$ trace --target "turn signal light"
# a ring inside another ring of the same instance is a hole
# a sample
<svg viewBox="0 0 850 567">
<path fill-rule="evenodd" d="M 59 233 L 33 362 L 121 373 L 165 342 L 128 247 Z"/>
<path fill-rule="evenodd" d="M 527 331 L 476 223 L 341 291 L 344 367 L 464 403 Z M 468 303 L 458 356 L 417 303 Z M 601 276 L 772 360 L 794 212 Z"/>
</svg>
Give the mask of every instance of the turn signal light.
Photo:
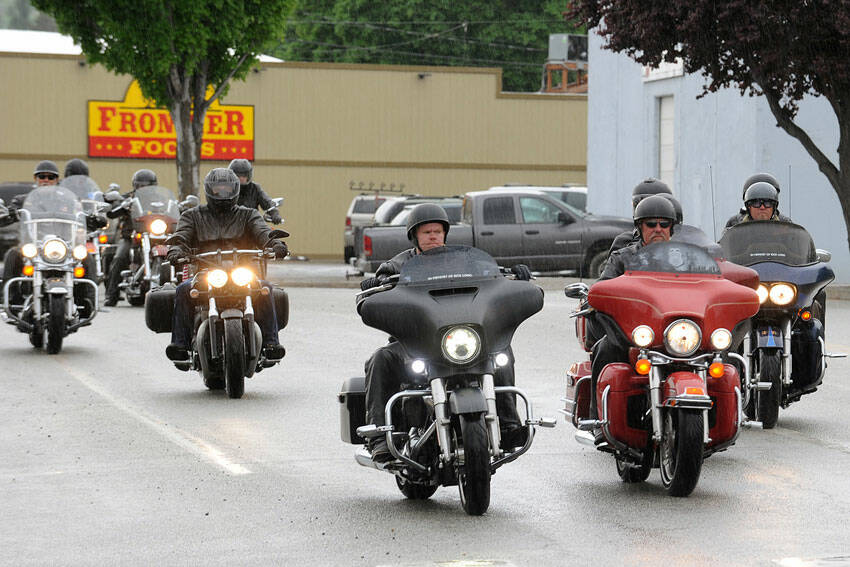
<svg viewBox="0 0 850 567">
<path fill-rule="evenodd" d="M 98 239 L 99 243 L 104 244 L 106 244 L 108 241 L 108 235 L 104 234 L 100 234 L 98 237 Z"/>
<path fill-rule="evenodd" d="M 805 310 L 801 310 L 800 315 L 799 313 L 800 317 L 803 321 L 810 321 L 812 317 L 812 315 L 811 311 L 807 310 L 803 309 Z"/>
<path fill-rule="evenodd" d="M 134 235 L 135 240 L 140 241 L 141 241 L 142 237 L 142 234 L 137 232 Z"/>
<path fill-rule="evenodd" d="M 79 266 L 74 268 L 74 275 L 76 278 L 80 278 L 84 277 L 85 273 L 85 269 L 83 266 Z"/>
<path fill-rule="evenodd" d="M 635 364 L 635 368 L 638 374 L 643 375 L 647 375 L 650 371 L 652 366 L 651 362 L 647 359 L 638 359 Z"/>
<path fill-rule="evenodd" d="M 34 272 L 34 266 L 32 265 L 25 265 L 23 268 L 22 272 L 24 276 L 33 276 Z"/>
<path fill-rule="evenodd" d="M 703 388 L 697 387 L 687 387 L 685 391 L 686 396 L 687 395 L 697 395 L 704 396 L 705 392 Z"/>
<path fill-rule="evenodd" d="M 721 378 L 725 373 L 725 368 L 723 362 L 713 362 L 709 367 L 709 375 L 715 378 Z"/>
</svg>

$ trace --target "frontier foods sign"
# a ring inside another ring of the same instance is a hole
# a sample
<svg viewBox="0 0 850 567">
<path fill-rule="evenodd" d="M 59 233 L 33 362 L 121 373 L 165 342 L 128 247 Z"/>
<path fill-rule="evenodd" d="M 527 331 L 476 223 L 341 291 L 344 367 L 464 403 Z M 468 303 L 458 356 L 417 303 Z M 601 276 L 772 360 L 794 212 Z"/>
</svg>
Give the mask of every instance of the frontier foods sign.
<svg viewBox="0 0 850 567">
<path fill-rule="evenodd" d="M 174 158 L 176 154 L 176 135 L 170 112 L 143 98 L 139 84 L 134 80 L 128 88 L 123 101 L 88 101 L 88 157 L 143 158 Z M 211 104 L 205 115 L 201 153 L 201 160 L 228 160 L 236 158 L 254 159 L 254 107 L 243 105 L 221 105 L 218 100 Z"/>
</svg>

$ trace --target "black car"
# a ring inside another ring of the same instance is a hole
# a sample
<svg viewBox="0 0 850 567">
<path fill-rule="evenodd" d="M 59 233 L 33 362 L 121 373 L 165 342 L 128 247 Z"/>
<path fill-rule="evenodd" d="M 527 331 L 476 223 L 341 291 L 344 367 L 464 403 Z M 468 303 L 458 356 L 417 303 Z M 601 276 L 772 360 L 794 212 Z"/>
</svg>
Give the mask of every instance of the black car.
<svg viewBox="0 0 850 567">
<path fill-rule="evenodd" d="M 0 197 L 8 207 L 11 203 L 13 198 L 19 195 L 27 195 L 34 187 L 33 182 L 2 182 L 0 185 Z M 4 227 L 0 227 L 0 255 L 4 255 L 7 249 L 18 244 L 18 224 L 15 223 Z"/>
</svg>

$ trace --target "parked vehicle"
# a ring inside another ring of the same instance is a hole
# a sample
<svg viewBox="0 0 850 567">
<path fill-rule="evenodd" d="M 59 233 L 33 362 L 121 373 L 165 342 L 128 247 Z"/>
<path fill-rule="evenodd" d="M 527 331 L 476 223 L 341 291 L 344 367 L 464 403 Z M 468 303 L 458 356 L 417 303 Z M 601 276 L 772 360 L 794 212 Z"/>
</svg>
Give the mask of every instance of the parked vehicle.
<svg viewBox="0 0 850 567">
<path fill-rule="evenodd" d="M 606 260 L 609 247 L 616 236 L 634 227 L 632 219 L 594 215 L 582 212 L 543 192 L 525 189 L 516 191 L 481 191 L 467 193 L 463 198 L 461 223 L 450 228 L 447 243 L 474 246 L 488 252 L 502 265 L 527 264 L 533 271 L 544 272 L 571 270 L 587 277 L 598 277 Z M 374 272 L 380 264 L 410 246 L 404 226 L 392 227 L 370 227 L 363 230 L 356 266 L 364 272 Z"/>
<path fill-rule="evenodd" d="M 564 414 L 579 431 L 576 439 L 614 456 L 618 473 L 625 483 L 646 481 L 653 467 L 659 467 L 663 485 L 672 496 L 689 496 L 698 482 L 704 458 L 735 443 L 741 424 L 742 397 L 740 379 L 735 365 L 724 363 L 738 328 L 758 311 L 759 301 L 756 290 L 728 279 L 716 260 L 701 247 L 673 241 L 648 245 L 626 260 L 626 272 L 617 278 L 596 282 L 590 289 L 582 282 L 565 287 L 566 296 L 588 302 L 574 316 L 582 318 L 594 311 L 595 321 L 604 326 L 608 338 L 629 349 L 631 363 L 610 363 L 602 369 L 595 391 L 591 391 L 591 361 L 575 362 L 568 371 Z M 578 341 L 587 350 L 585 321 L 581 319 L 575 324 Z M 598 416 L 590 416 L 590 397 L 595 395 Z M 597 445 L 591 430 L 601 430 L 605 440 Z M 734 271 L 736 277 L 746 276 L 746 271 Z"/>
<path fill-rule="evenodd" d="M 274 257 L 274 251 L 254 249 L 207 251 L 191 257 L 192 296 L 194 303 L 194 332 L 189 362 L 174 362 L 178 370 L 199 370 L 206 388 L 213 390 L 225 390 L 229 398 L 241 398 L 244 392 L 245 379 L 281 361 L 268 359 L 263 355 L 261 330 L 254 318 L 254 297 L 264 292 L 258 275 L 264 271 L 268 259 Z M 169 283 L 150 292 L 145 299 L 146 326 L 156 332 L 171 332 L 176 290 L 173 284 Z M 279 330 L 284 328 L 288 322 L 289 304 L 286 291 L 274 287 L 273 295 Z M 280 231 L 272 231 L 272 240 L 286 233 Z"/>
<path fill-rule="evenodd" d="M 785 408 L 805 395 L 816 391 L 823 381 L 826 368 L 826 358 L 841 355 L 826 353 L 824 339 L 825 288 L 834 278 L 833 270 L 826 264 L 832 257 L 827 251 L 816 250 L 810 234 L 798 224 L 779 221 L 751 221 L 728 228 L 719 242 L 729 261 L 757 270 L 761 281 L 758 292 L 761 305 L 743 342 L 742 352 L 748 364 L 749 376 L 744 382 L 746 396 L 745 407 L 747 415 L 769 429 L 777 424 L 780 407 Z"/>
<path fill-rule="evenodd" d="M 517 387 L 495 387 L 493 374 L 498 367 L 511 363 L 507 353 L 516 327 L 543 307 L 543 291 L 533 283 L 505 278 L 495 260 L 483 251 L 459 245 L 432 249 L 406 262 L 397 276 L 393 276 L 387 284 L 357 294 L 357 310 L 366 325 L 388 333 L 400 342 L 405 354 L 405 367 L 412 369 L 402 380 L 406 388 L 392 396 L 386 405 L 386 426 L 365 425 L 366 414 L 364 378 L 347 379 L 340 394 L 342 439 L 347 443 L 362 444 L 362 438 L 385 436 L 393 461 L 376 463 L 364 447 L 356 451 L 356 463 L 393 474 L 401 494 L 412 499 L 428 499 L 438 487 L 458 485 L 463 508 L 470 515 L 481 515 L 489 508 L 491 474 L 527 451 L 533 442 L 535 426 L 554 426 L 554 420 L 535 419 L 527 395 Z M 524 401 L 528 437 L 523 447 L 502 451 L 496 403 L 497 392 L 513 393 Z M 408 316 L 398 316 L 402 309 Z"/>
<path fill-rule="evenodd" d="M 91 323 L 97 312 L 97 286 L 92 280 L 86 279 L 83 264 L 87 256 L 86 239 L 86 216 L 79 201 L 74 194 L 60 186 L 42 186 L 29 193 L 18 211 L 23 274 L 3 282 L 3 318 L 20 331 L 28 334 L 30 342 L 36 348 L 44 347 L 49 354 L 56 354 L 60 352 L 66 336 Z M 79 286 L 93 286 L 93 304 L 86 305 L 79 292 L 75 298 L 75 289 Z M 13 288 L 23 300 L 21 304 L 13 304 L 10 299 Z"/>
<path fill-rule="evenodd" d="M 385 201 L 386 197 L 381 195 L 373 194 L 361 194 L 353 198 L 346 213 L 344 235 L 344 262 L 349 263 L 354 256 L 354 231 L 356 227 L 366 224 L 372 224 L 376 209 Z"/>
<path fill-rule="evenodd" d="M 34 187 L 33 182 L 4 182 L 0 184 L 0 199 L 2 199 L 7 207 L 11 205 L 15 197 L 28 194 Z M 0 257 L 5 254 L 7 249 L 18 244 L 19 233 L 19 229 L 16 223 L 11 224 L 0 228 Z"/>
<path fill-rule="evenodd" d="M 586 204 L 587 202 L 587 188 L 583 186 L 568 184 L 558 186 L 546 186 L 512 185 L 496 186 L 488 188 L 491 191 L 506 191 L 510 192 L 525 191 L 541 191 L 583 212 L 587 212 Z"/>
</svg>

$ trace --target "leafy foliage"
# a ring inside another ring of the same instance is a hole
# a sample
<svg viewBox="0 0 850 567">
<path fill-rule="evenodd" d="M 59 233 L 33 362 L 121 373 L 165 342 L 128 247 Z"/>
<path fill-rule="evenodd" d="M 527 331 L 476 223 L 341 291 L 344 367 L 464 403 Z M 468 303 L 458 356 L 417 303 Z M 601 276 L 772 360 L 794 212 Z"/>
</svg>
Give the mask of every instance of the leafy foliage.
<svg viewBox="0 0 850 567">
<path fill-rule="evenodd" d="M 300 3 L 287 30 L 286 39 L 277 52 L 283 59 L 294 60 L 360 63 L 502 67 L 504 89 L 511 91 L 535 91 L 540 88 L 543 66 L 548 54 L 549 34 L 576 31 L 563 17 L 564 0 L 510 0 L 450 2 L 443 0 L 402 0 L 391 2 L 373 2 L 366 0 L 316 0 Z"/>
</svg>

